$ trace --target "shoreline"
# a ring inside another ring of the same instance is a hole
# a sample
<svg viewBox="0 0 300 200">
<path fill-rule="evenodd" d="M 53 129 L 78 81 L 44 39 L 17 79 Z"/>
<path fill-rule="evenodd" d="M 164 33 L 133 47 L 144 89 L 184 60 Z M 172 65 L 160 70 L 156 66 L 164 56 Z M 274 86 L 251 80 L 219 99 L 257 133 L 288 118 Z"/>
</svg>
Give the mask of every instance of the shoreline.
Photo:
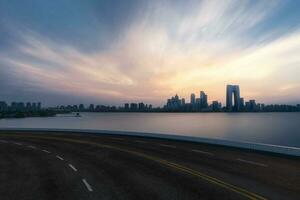
<svg viewBox="0 0 300 200">
<path fill-rule="evenodd" d="M 160 139 L 165 139 L 169 140 L 178 141 L 198 143 L 221 146 L 231 148 L 236 148 L 253 151 L 258 151 L 264 153 L 272 153 L 281 155 L 290 156 L 300 157 L 300 148 L 296 147 L 283 146 L 279 145 L 266 144 L 262 143 L 246 142 L 230 140 L 218 139 L 201 137 L 189 136 L 176 135 L 172 134 L 154 133 L 145 132 L 125 131 L 104 130 L 82 129 L 72 129 L 50 128 L 0 128 L 0 132 L 25 132 L 23 133 L 29 132 L 42 133 L 40 132 L 51 133 L 59 132 L 64 133 L 80 133 L 102 135 L 111 135 L 132 136 L 149 138 Z"/>
</svg>

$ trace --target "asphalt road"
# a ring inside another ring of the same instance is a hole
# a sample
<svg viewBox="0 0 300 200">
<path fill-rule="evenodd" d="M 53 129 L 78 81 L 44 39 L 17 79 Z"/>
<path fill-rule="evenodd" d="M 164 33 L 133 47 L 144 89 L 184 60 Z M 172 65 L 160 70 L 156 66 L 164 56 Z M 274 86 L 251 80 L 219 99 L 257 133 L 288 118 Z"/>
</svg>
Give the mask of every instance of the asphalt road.
<svg viewBox="0 0 300 200">
<path fill-rule="evenodd" d="M 140 137 L 134 137 L 115 135 L 103 135 L 59 133 L 0 132 L 0 200 L 10 199 L 34 200 L 49 199 L 135 199 L 139 200 L 146 199 L 232 199 L 300 199 L 300 158 L 282 156 L 219 146 Z"/>
</svg>

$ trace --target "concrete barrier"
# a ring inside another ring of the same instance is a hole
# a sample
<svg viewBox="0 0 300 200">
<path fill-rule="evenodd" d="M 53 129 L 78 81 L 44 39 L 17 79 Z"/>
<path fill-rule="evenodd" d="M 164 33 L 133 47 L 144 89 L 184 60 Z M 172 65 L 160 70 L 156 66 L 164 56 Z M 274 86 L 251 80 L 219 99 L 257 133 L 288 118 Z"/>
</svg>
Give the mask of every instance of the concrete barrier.
<svg viewBox="0 0 300 200">
<path fill-rule="evenodd" d="M 187 136 L 167 134 L 154 133 L 142 132 L 120 131 L 105 130 L 77 129 L 73 129 L 39 128 L 0 128 L 0 131 L 14 131 L 49 132 L 65 132 L 98 134 L 122 135 L 130 136 L 147 137 L 151 138 L 168 139 L 174 140 L 194 142 L 210 144 L 225 146 L 245 149 L 252 150 L 267 152 L 281 154 L 300 157 L 300 148 L 276 145 L 267 144 L 259 143 L 255 143 L 236 141 L 216 139 L 206 138 L 201 137 Z"/>
</svg>

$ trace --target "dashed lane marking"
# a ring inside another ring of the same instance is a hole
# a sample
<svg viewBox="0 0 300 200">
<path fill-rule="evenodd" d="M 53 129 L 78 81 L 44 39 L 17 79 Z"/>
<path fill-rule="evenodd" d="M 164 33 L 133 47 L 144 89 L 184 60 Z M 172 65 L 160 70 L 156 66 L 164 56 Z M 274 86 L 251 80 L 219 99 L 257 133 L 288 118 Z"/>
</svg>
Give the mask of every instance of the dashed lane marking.
<svg viewBox="0 0 300 200">
<path fill-rule="evenodd" d="M 36 149 L 36 147 L 31 145 L 29 145 L 28 148 Z"/>
<path fill-rule="evenodd" d="M 86 144 L 119 151 L 129 153 L 133 155 L 140 156 L 164 165 L 167 167 L 173 168 L 186 173 L 190 175 L 192 175 L 224 188 L 241 195 L 242 196 L 252 200 L 266 200 L 266 198 L 238 186 L 233 185 L 229 183 L 225 182 L 220 179 L 207 175 L 206 174 L 192 169 L 179 164 L 156 157 L 148 155 L 147 154 L 131 150 L 110 145 L 96 143 L 94 142 L 80 140 L 63 138 L 54 137 L 38 136 L 27 136 L 25 137 L 32 138 L 38 138 L 56 141 L 60 141 L 71 142 L 81 144 Z M 85 179 L 82 179 L 82 180 L 88 189 L 89 184 L 87 183 Z M 13 135 L 15 137 L 19 137 L 21 136 L 15 135 Z M 93 191 L 91 187 L 89 191 Z M 11 133 L 9 136 L 11 137 L 12 135 Z"/>
<path fill-rule="evenodd" d="M 68 166 L 76 172 L 77 170 L 72 164 L 68 164 L 70 165 Z"/>
<path fill-rule="evenodd" d="M 41 150 L 44 152 L 50 154 L 51 152 L 47 150 Z"/>
<path fill-rule="evenodd" d="M 21 146 L 23 145 L 21 143 L 15 142 L 14 144 Z"/>
<path fill-rule="evenodd" d="M 63 158 L 58 155 L 55 157 L 61 160 L 65 160 Z"/>
<path fill-rule="evenodd" d="M 190 151 L 194 152 L 208 155 L 213 156 L 214 154 L 206 151 L 196 150 L 197 149 L 193 149 Z"/>
<path fill-rule="evenodd" d="M 241 162 L 247 163 L 250 164 L 259 166 L 263 167 L 267 167 L 267 165 L 263 163 L 256 162 L 242 159 L 238 158 L 239 159 L 235 159 Z"/>
<path fill-rule="evenodd" d="M 85 180 L 87 179 L 82 179 L 82 180 L 84 184 L 90 193 L 91 192 L 93 191 L 93 190 L 89 183 Z"/>
</svg>

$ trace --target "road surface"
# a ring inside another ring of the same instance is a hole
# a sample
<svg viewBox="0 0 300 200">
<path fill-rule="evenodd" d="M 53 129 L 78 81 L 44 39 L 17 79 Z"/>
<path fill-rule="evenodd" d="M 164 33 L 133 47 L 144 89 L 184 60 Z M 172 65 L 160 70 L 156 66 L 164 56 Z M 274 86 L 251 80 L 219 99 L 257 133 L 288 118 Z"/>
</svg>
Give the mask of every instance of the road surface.
<svg viewBox="0 0 300 200">
<path fill-rule="evenodd" d="M 25 200 L 58 199 L 120 199 L 124 200 L 159 199 L 259 199 L 300 199 L 300 162 L 299 158 L 283 156 L 220 146 L 141 137 L 136 137 L 117 135 L 101 135 L 73 133 L 49 133 L 15 132 L 1 131 L 0 136 L 0 194 L 1 200 L 21 199 Z"/>
</svg>

